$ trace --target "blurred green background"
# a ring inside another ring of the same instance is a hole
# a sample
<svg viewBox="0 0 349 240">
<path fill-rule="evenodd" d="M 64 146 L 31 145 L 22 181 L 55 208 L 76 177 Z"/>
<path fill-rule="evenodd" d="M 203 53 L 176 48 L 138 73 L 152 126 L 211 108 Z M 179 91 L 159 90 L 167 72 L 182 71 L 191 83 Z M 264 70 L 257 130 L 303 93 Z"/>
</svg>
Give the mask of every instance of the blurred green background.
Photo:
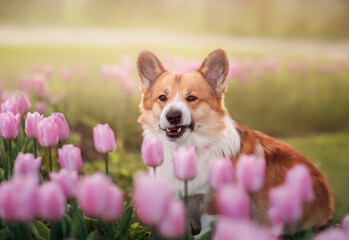
<svg viewBox="0 0 349 240">
<path fill-rule="evenodd" d="M 111 157 L 112 165 L 111 170 L 117 182 L 129 193 L 133 172 L 144 168 L 140 159 L 141 129 L 136 121 L 139 114 L 138 106 L 140 99 L 135 63 L 138 53 L 146 48 L 152 51 L 162 60 L 172 59 L 172 68 L 180 61 L 183 66 L 202 59 L 215 48 L 224 48 L 234 66 L 225 98 L 227 108 L 235 120 L 253 129 L 257 129 L 287 142 L 310 158 L 324 173 L 329 180 L 336 200 L 335 221 L 341 219 L 349 210 L 349 193 L 346 185 L 349 180 L 349 33 L 349 0 L 273 0 L 269 1 L 251 0 L 220 1 L 206 0 L 166 0 L 162 1 L 148 0 L 112 0 L 0 0 L 0 78 L 4 90 L 15 89 L 22 74 L 31 74 L 42 68 L 52 69 L 53 73 L 49 78 L 50 94 L 41 100 L 48 104 L 47 114 L 53 111 L 65 112 L 72 132 L 70 141 L 81 147 L 85 161 L 84 170 L 88 173 L 103 168 L 101 157 L 93 150 L 92 129 L 95 124 L 107 122 L 115 130 L 118 141 L 118 149 Z M 133 83 L 133 91 L 128 91 L 123 84 L 126 79 L 115 79 L 106 81 L 101 73 L 103 65 L 113 64 L 122 69 L 125 64 L 131 69 L 126 78 Z M 62 81 L 63 69 L 71 71 L 72 77 L 67 81 Z M 33 103 L 38 98 L 32 94 Z"/>
</svg>

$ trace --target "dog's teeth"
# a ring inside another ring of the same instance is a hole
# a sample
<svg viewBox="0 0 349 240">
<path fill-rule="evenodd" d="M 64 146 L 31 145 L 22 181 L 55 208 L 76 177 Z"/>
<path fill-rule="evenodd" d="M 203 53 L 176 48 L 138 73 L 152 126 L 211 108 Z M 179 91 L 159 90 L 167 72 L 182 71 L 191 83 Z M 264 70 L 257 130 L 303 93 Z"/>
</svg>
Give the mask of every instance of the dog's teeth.
<svg viewBox="0 0 349 240">
<path fill-rule="evenodd" d="M 178 132 L 182 131 L 181 130 L 181 127 L 179 127 L 177 131 Z"/>
<path fill-rule="evenodd" d="M 170 129 L 168 128 L 165 130 L 168 132 L 170 132 Z"/>
</svg>

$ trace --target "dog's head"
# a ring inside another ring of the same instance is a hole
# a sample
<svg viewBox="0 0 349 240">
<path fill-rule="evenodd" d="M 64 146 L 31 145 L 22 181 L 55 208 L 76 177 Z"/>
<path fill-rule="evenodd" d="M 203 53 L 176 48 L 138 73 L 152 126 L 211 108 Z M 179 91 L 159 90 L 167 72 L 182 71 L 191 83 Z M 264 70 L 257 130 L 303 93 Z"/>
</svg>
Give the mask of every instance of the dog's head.
<svg viewBox="0 0 349 240">
<path fill-rule="evenodd" d="M 177 74 L 166 71 L 160 61 L 155 55 L 148 51 L 141 52 L 137 61 L 138 72 L 140 77 L 140 85 L 142 92 L 141 110 L 143 114 L 139 117 L 138 121 L 143 124 L 145 131 L 162 138 L 171 141 L 181 141 L 191 136 L 207 137 L 214 136 L 225 128 L 224 117 L 226 113 L 223 101 L 223 95 L 226 89 L 229 64 L 228 58 L 223 50 L 217 49 L 208 55 L 199 68 L 191 73 L 181 74 Z"/>
</svg>

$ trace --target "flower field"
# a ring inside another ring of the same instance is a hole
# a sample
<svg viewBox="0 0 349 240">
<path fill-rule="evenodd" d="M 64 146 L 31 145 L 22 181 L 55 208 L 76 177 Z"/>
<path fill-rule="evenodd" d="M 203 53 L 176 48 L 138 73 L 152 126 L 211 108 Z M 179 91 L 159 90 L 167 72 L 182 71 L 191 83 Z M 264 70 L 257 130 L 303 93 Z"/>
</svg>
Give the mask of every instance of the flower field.
<svg viewBox="0 0 349 240">
<path fill-rule="evenodd" d="M 136 56 L 141 49 L 48 47 L 2 47 L 0 49 L 1 107 L 0 216 L 1 220 L 0 239 L 190 239 L 185 212 L 186 195 L 181 199 L 174 198 L 170 188 L 160 180 L 138 172 L 146 170 L 146 166 L 154 168 L 162 163 L 161 152 L 157 139 L 143 140 L 138 122 L 140 95 L 135 63 Z M 312 57 L 300 54 L 281 56 L 277 54 L 254 54 L 226 49 L 229 57 L 229 87 L 225 97 L 226 105 L 232 117 L 240 123 L 286 141 L 307 156 L 318 166 L 328 179 L 335 199 L 336 208 L 333 220 L 325 231 L 306 230 L 294 236 L 284 236 L 280 239 L 347 239 L 349 235 L 348 219 L 346 215 L 349 211 L 349 196 L 347 192 L 349 145 L 349 58 L 339 52 Z M 218 172 L 210 171 L 210 183 L 217 193 L 216 203 L 219 215 L 211 232 L 201 235 L 202 239 L 277 239 L 282 229 L 300 230 L 297 225 L 303 205 L 313 200 L 312 184 L 306 169 L 299 165 L 290 170 L 283 185 L 270 192 L 270 205 L 269 216 L 273 227 L 260 227 L 250 217 L 250 194 L 259 190 L 263 185 L 265 164 L 263 159 L 253 156 L 243 156 L 234 168 L 227 159 L 218 159 L 211 163 Z M 166 49 L 161 57 L 167 70 L 181 73 L 197 69 L 208 50 Z M 183 189 L 195 175 L 195 150 L 179 149 L 174 158 L 175 176 L 183 181 Z"/>
</svg>

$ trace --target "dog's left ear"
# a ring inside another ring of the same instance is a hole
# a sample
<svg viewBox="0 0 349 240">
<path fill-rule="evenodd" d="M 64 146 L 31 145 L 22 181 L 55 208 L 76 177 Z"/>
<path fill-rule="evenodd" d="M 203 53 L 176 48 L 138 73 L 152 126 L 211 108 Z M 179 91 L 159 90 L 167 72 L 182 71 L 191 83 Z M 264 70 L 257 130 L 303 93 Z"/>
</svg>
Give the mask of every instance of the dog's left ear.
<svg viewBox="0 0 349 240">
<path fill-rule="evenodd" d="M 217 94 L 221 94 L 225 91 L 227 83 L 227 77 L 229 69 L 229 61 L 226 54 L 224 50 L 220 49 L 216 49 L 208 55 L 198 70 L 200 72 L 215 91 Z"/>
</svg>

